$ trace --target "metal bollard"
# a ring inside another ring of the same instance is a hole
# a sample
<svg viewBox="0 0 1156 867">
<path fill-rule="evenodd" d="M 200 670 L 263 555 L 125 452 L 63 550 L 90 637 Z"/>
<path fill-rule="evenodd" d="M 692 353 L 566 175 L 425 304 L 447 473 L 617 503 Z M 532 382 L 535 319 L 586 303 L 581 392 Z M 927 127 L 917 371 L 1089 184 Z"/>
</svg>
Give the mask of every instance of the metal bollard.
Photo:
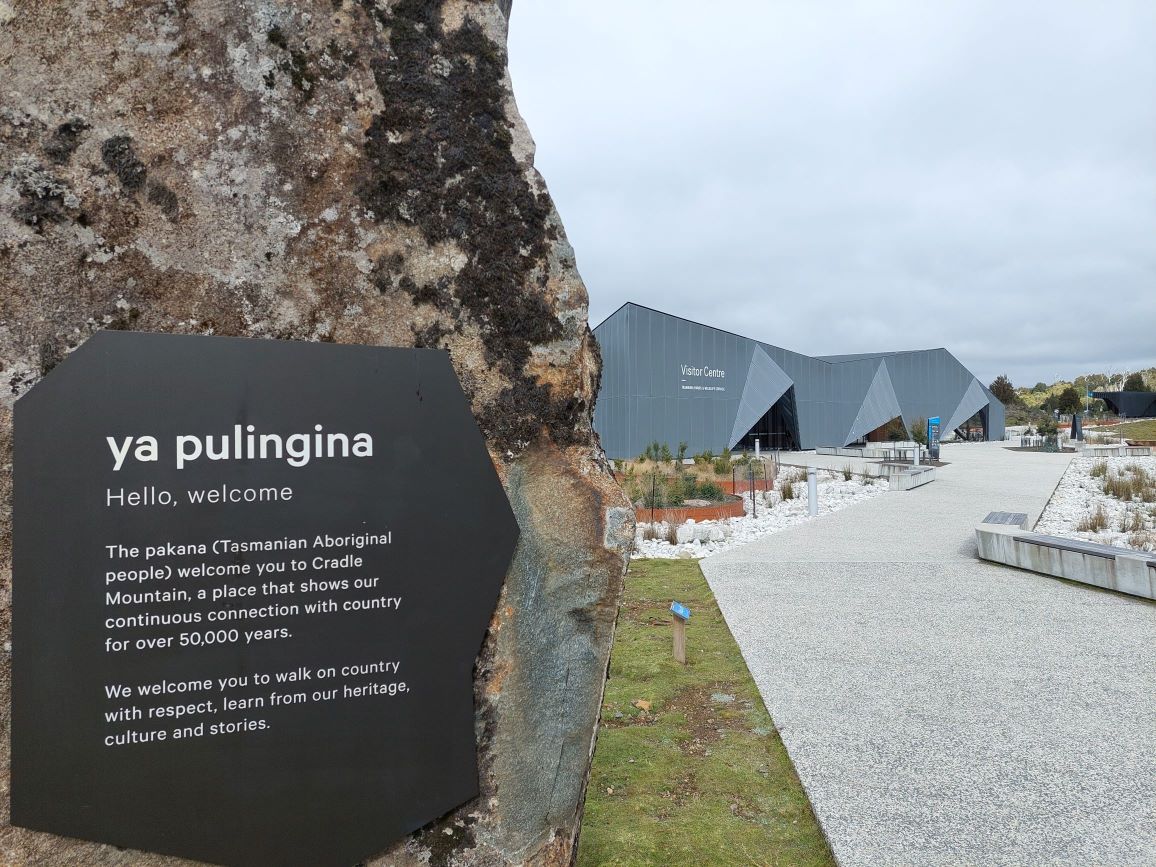
<svg viewBox="0 0 1156 867">
<path fill-rule="evenodd" d="M 913 466 L 919 467 L 920 463 L 920 455 L 921 447 L 919 443 L 915 441 L 913 449 Z"/>
<path fill-rule="evenodd" d="M 812 466 L 808 466 L 807 470 L 808 492 L 808 506 L 810 515 L 815 517 L 818 513 L 817 490 L 817 474 L 816 467 Z"/>
</svg>

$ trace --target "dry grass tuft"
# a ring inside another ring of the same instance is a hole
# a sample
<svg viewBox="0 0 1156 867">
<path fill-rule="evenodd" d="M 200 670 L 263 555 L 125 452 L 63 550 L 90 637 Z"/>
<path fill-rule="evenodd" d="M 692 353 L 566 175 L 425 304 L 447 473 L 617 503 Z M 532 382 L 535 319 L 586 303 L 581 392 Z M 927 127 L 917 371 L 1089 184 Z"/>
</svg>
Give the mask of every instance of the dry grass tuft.
<svg viewBox="0 0 1156 867">
<path fill-rule="evenodd" d="M 1156 551 L 1156 530 L 1144 530 L 1130 534 L 1128 542 L 1130 546 L 1135 549 L 1147 551 Z"/>
<path fill-rule="evenodd" d="M 1156 502 L 1156 473 L 1150 472 L 1140 465 L 1131 462 L 1118 471 L 1106 471 L 1103 477 L 1103 486 L 1105 493 L 1122 501 L 1132 501 L 1150 503 Z"/>
<path fill-rule="evenodd" d="M 1125 533 L 1134 532 L 1143 532 L 1146 528 L 1143 512 L 1139 509 L 1127 508 L 1122 516 L 1121 522 L 1120 531 Z"/>
<path fill-rule="evenodd" d="M 1109 474 L 1104 478 L 1103 485 L 1105 493 L 1122 501 L 1128 501 L 1132 500 L 1135 492 L 1135 487 L 1132 479 L 1123 475 L 1113 474 Z"/>
<path fill-rule="evenodd" d="M 1077 531 L 1084 532 L 1100 532 L 1106 530 L 1109 525 L 1108 517 L 1104 510 L 1102 505 L 1097 504 L 1096 508 L 1088 515 L 1083 518 L 1076 526 Z"/>
</svg>

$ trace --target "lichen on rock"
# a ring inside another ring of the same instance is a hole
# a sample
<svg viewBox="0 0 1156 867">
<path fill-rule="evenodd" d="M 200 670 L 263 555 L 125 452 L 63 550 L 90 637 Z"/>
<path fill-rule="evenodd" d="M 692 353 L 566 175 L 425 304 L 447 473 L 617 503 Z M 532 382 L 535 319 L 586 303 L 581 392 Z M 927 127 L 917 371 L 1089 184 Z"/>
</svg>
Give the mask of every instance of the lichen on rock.
<svg viewBox="0 0 1156 867">
<path fill-rule="evenodd" d="M 203 0 L 144 0 L 132 3 L 25 4 L 0 24 L 0 443 L 0 624 L 7 638 L 10 555 L 11 405 L 97 328 L 111 328 L 445 348 L 459 374 L 522 525 L 523 539 L 478 662 L 476 681 L 482 796 L 373 862 L 453 864 L 567 863 L 572 855 L 627 547 L 633 536 L 627 504 L 610 476 L 590 424 L 601 364 L 586 319 L 587 296 L 557 214 L 533 162 L 532 141 L 516 109 L 506 66 L 507 3 L 500 0 L 330 0 L 221 4 Z M 167 859 L 3 827 L 0 842 L 6 860 L 90 864 L 169 863 Z"/>
</svg>

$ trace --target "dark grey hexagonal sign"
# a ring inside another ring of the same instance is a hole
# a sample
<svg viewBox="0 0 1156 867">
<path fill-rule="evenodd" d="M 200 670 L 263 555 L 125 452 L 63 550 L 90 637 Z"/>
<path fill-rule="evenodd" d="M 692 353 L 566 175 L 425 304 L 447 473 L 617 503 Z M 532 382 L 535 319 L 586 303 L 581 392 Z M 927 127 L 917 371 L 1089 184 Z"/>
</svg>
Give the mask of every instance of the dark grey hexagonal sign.
<svg viewBox="0 0 1156 867">
<path fill-rule="evenodd" d="M 515 519 L 447 355 L 438 351 L 189 336 L 110 332 L 92 337 L 15 405 L 12 823 L 53 833 L 227 864 L 352 865 L 477 794 L 472 669 L 518 537 Z"/>
</svg>

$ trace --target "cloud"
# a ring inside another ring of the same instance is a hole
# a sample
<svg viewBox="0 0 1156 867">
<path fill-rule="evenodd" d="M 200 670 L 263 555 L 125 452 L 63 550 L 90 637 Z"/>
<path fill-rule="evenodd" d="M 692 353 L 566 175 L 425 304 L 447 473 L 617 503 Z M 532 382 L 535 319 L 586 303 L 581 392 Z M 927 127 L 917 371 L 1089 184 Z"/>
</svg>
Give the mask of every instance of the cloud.
<svg viewBox="0 0 1156 867">
<path fill-rule="evenodd" d="M 1004 372 L 1018 382 L 1156 362 L 1156 52 L 1156 5 L 1149 2 L 859 2 L 612 3 L 605 0 L 519 1 L 512 12 L 510 54 L 516 96 L 538 145 L 537 161 L 554 195 L 591 296 L 591 320 L 596 323 L 628 299 L 810 354 L 947 346 L 985 382 Z"/>
</svg>

